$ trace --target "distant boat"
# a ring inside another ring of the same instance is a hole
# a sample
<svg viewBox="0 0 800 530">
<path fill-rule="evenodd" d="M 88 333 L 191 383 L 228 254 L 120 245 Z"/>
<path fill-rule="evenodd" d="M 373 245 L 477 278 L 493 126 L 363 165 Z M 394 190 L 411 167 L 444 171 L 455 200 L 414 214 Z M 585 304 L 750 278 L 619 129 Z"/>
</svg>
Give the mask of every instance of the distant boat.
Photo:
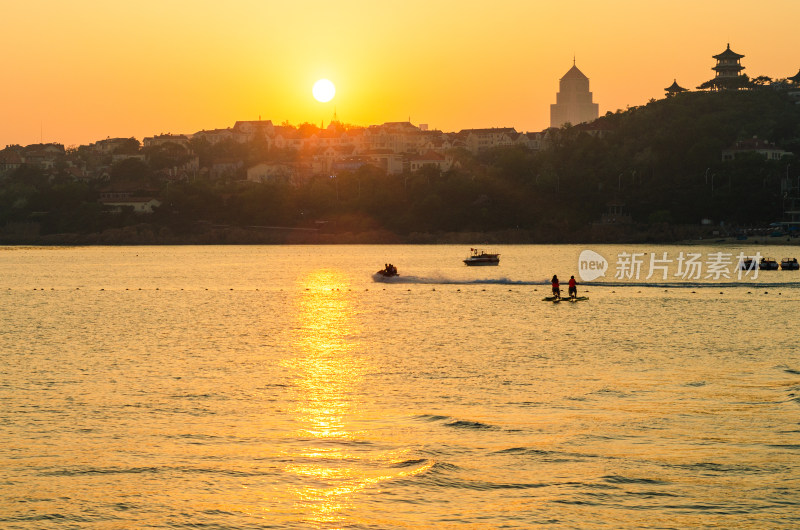
<svg viewBox="0 0 800 530">
<path fill-rule="evenodd" d="M 800 269 L 800 264 L 796 258 L 782 258 L 780 265 L 781 270 L 796 270 Z"/>
<path fill-rule="evenodd" d="M 779 270 L 779 263 L 775 259 L 766 257 L 762 258 L 759 264 L 759 270 Z"/>
<path fill-rule="evenodd" d="M 464 263 L 469 266 L 488 265 L 499 265 L 499 254 L 495 253 L 486 253 L 485 251 L 474 248 L 470 248 L 471 254 L 468 258 L 463 260 Z"/>
<path fill-rule="evenodd" d="M 774 258 L 764 257 L 759 261 L 754 264 L 754 257 L 745 257 L 740 263 L 740 270 L 751 270 L 755 269 L 762 270 L 778 270 L 781 266 Z"/>
</svg>

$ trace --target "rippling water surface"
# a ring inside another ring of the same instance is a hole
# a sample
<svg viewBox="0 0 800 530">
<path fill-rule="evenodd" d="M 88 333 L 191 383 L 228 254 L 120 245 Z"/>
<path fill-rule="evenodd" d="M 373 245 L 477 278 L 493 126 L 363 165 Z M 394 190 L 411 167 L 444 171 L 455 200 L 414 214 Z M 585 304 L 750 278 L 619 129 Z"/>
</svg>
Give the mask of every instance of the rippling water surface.
<svg viewBox="0 0 800 530">
<path fill-rule="evenodd" d="M 580 287 L 588 302 L 554 304 L 542 301 L 549 276 L 577 274 L 578 246 L 500 246 L 500 267 L 465 267 L 461 262 L 470 249 L 457 246 L 350 246 L 284 247 L 230 247 L 5 248 L 0 251 L 0 520 L 2 528 L 481 528 L 550 526 L 556 528 L 800 527 L 800 357 L 797 352 L 800 271 L 762 271 L 756 280 L 633 282 L 608 277 Z M 598 247 L 610 261 L 622 252 L 716 252 L 712 247 Z M 374 281 L 372 274 L 391 261 L 402 275 L 387 284 Z M 769 248 L 780 260 L 798 248 Z"/>
</svg>

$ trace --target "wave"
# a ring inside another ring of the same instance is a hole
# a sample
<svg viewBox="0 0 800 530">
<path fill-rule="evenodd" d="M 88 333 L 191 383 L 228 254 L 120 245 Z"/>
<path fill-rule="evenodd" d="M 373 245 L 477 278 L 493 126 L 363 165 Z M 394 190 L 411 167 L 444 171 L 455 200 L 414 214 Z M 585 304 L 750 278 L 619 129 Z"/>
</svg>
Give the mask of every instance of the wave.
<svg viewBox="0 0 800 530">
<path fill-rule="evenodd" d="M 463 420 L 448 416 L 440 415 L 423 414 L 415 416 L 415 419 L 430 422 L 443 422 L 444 426 L 452 428 L 483 430 L 491 430 L 498 429 L 498 427 L 477 421 Z"/>
<path fill-rule="evenodd" d="M 399 284 L 423 284 L 446 285 L 548 285 L 549 281 L 537 281 L 513 280 L 506 278 L 470 279 L 466 280 L 450 278 L 442 275 L 427 277 L 408 275 L 402 275 L 388 278 L 376 273 L 372 275 L 373 281 L 378 283 Z"/>
<path fill-rule="evenodd" d="M 445 424 L 445 426 L 453 428 L 459 428 L 480 430 L 491 429 L 497 429 L 497 427 L 491 425 L 476 421 L 462 420 L 456 420 Z"/>
<path fill-rule="evenodd" d="M 731 280 L 727 282 L 617 282 L 605 281 L 580 284 L 585 289 L 591 287 L 638 288 L 646 287 L 653 288 L 673 288 L 677 289 L 686 288 L 752 288 L 800 288 L 800 282 L 749 282 Z"/>
<path fill-rule="evenodd" d="M 651 282 L 598 281 L 579 283 L 580 288 L 585 292 L 593 288 L 661 288 L 665 289 L 744 288 L 758 289 L 781 288 L 800 288 L 800 281 L 780 282 L 737 281 L 732 280 L 725 282 L 673 281 Z M 372 275 L 373 282 L 392 284 L 461 285 L 498 285 L 521 286 L 550 286 L 550 280 L 514 280 L 506 277 L 477 279 L 461 279 L 451 278 L 443 275 L 423 276 L 403 275 L 387 278 L 376 273 Z"/>
</svg>

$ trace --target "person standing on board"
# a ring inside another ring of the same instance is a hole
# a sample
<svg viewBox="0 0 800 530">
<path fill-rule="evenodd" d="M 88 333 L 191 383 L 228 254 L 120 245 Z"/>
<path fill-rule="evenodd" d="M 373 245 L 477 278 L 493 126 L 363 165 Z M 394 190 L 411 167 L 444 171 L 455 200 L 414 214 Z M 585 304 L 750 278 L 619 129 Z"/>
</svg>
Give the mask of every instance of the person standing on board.
<svg viewBox="0 0 800 530">
<path fill-rule="evenodd" d="M 556 298 L 560 298 L 560 290 L 559 281 L 557 277 L 557 275 L 554 275 L 551 281 L 552 287 L 553 296 Z"/>
<path fill-rule="evenodd" d="M 576 281 L 573 274 L 570 278 L 568 285 L 568 294 L 570 298 L 577 298 L 577 292 Z"/>
</svg>

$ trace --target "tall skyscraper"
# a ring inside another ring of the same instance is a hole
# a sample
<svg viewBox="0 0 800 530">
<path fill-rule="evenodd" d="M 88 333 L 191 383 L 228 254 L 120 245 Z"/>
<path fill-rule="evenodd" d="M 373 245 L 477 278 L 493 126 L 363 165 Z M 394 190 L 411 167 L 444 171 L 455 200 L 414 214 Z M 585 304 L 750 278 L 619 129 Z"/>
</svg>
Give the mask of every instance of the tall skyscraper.
<svg viewBox="0 0 800 530">
<path fill-rule="evenodd" d="M 566 123 L 574 124 L 593 121 L 599 117 L 599 105 L 592 102 L 592 94 L 589 90 L 589 80 L 575 65 L 573 60 L 573 66 L 560 80 L 556 103 L 551 105 L 551 114 L 550 127 L 560 127 Z"/>
</svg>

